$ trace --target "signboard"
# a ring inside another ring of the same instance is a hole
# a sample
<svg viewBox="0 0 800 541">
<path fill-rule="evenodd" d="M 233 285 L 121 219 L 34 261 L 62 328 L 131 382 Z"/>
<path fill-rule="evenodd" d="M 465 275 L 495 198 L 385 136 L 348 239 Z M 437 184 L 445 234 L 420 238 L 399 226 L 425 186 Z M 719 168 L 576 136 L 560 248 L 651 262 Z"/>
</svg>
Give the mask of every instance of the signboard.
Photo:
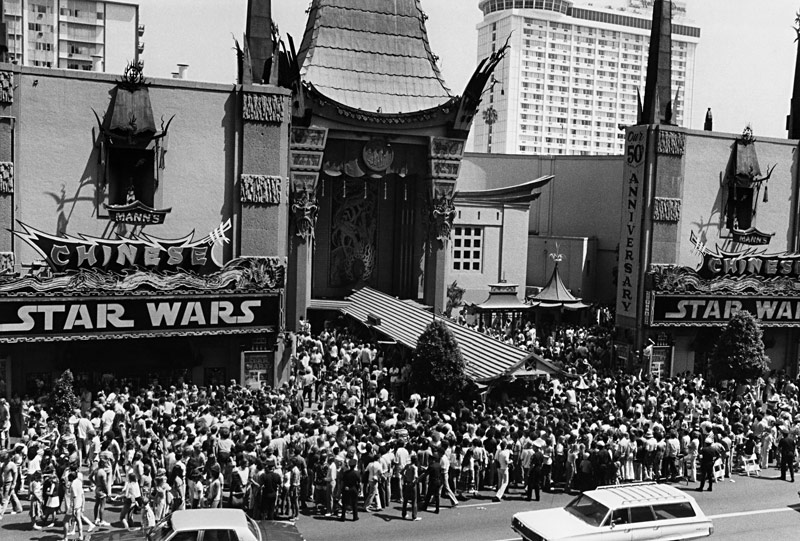
<svg viewBox="0 0 800 541">
<path fill-rule="evenodd" d="M 51 235 L 21 223 L 22 230 L 15 230 L 15 234 L 35 249 L 47 262 L 54 273 L 89 269 L 113 271 L 135 268 L 161 272 L 165 271 L 188 270 L 199 273 L 207 273 L 219 270 L 223 266 L 221 245 L 229 242 L 227 235 L 232 226 L 229 219 L 200 240 L 193 240 L 193 233 L 179 239 L 169 240 L 161 239 L 142 234 L 108 239 L 85 236 L 76 237 Z"/>
<path fill-rule="evenodd" d="M 619 249 L 617 302 L 616 315 L 636 320 L 637 315 L 637 297 L 641 259 L 640 246 L 644 201 L 645 159 L 647 147 L 647 126 L 638 126 L 627 129 L 625 152 L 625 161 L 623 170 L 624 182 L 621 234 Z"/>
<path fill-rule="evenodd" d="M 696 273 L 703 278 L 734 277 L 748 276 L 770 278 L 787 276 L 796 278 L 800 276 L 800 254 L 794 253 L 768 253 L 763 249 L 750 249 L 744 252 L 728 252 L 717 247 L 713 250 L 702 243 L 693 231 L 690 236 L 690 241 L 696 251 L 702 255 L 702 262 Z"/>
<path fill-rule="evenodd" d="M 747 310 L 760 320 L 763 326 L 797 326 L 800 322 L 800 297 L 750 296 L 692 295 L 681 294 L 665 295 L 656 293 L 653 297 L 652 318 L 649 325 L 655 327 L 702 326 L 724 326 L 734 314 L 741 310 Z"/>
<path fill-rule="evenodd" d="M 108 211 L 112 222 L 136 225 L 159 225 L 164 223 L 167 214 L 171 212 L 171 208 L 163 209 L 155 209 L 137 200 L 130 203 L 122 205 L 104 205 Z"/>
<path fill-rule="evenodd" d="M 274 352 L 270 351 L 244 351 L 241 358 L 242 368 L 242 372 L 241 376 L 242 386 L 251 390 L 260 390 L 274 386 Z"/>
<path fill-rule="evenodd" d="M 662 379 L 671 377 L 671 368 L 672 346 L 653 346 L 650 356 L 650 375 Z"/>
<path fill-rule="evenodd" d="M 616 358 L 616 364 L 617 368 L 623 370 L 627 369 L 630 358 L 631 345 L 625 343 L 615 342 L 614 346 L 615 350 Z"/>
<path fill-rule="evenodd" d="M 95 338 L 126 338 L 140 336 L 172 336 L 212 334 L 235 334 L 274 330 L 278 327 L 281 310 L 279 293 L 229 293 L 216 295 L 142 295 L 93 297 L 89 296 L 18 296 L 0 297 L 0 342 L 55 341 Z"/>
</svg>

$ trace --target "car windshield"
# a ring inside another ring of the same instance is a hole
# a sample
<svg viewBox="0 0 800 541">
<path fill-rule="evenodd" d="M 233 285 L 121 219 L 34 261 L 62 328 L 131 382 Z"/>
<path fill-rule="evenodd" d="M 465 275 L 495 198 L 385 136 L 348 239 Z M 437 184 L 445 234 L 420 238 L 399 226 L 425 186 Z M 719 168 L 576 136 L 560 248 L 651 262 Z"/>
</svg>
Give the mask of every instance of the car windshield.
<svg viewBox="0 0 800 541">
<path fill-rule="evenodd" d="M 565 508 L 570 513 L 588 524 L 595 526 L 599 526 L 603 521 L 609 511 L 607 507 L 603 505 L 591 498 L 585 495 L 580 495 L 570 502 Z"/>
<path fill-rule="evenodd" d="M 248 526 L 255 539 L 261 541 L 262 537 L 258 526 L 256 522 L 251 518 L 247 517 Z"/>
<path fill-rule="evenodd" d="M 147 534 L 148 541 L 164 541 L 172 534 L 173 530 L 171 524 L 170 515 L 157 523 Z"/>
</svg>

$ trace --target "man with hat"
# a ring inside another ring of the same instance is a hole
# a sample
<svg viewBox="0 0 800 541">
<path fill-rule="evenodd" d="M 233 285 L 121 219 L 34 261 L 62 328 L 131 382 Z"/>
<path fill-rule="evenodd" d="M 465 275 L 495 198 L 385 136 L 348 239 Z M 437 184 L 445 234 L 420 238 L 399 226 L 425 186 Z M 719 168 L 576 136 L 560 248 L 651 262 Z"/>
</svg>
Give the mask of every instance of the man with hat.
<svg viewBox="0 0 800 541">
<path fill-rule="evenodd" d="M 793 435 L 785 424 L 781 426 L 782 436 L 779 442 L 778 446 L 780 453 L 780 467 L 781 471 L 780 480 L 786 480 L 787 468 L 790 474 L 790 481 L 794 483 L 794 462 L 796 451 L 796 442 Z"/>
<path fill-rule="evenodd" d="M 348 462 L 349 469 L 342 476 L 342 507 L 340 520 L 345 521 L 348 507 L 352 507 L 353 517 L 353 521 L 358 521 L 358 497 L 361 481 L 361 477 L 356 468 L 358 462 L 355 458 L 351 458 Z"/>
<path fill-rule="evenodd" d="M 714 439 L 712 435 L 708 435 L 705 439 L 705 445 L 700 451 L 700 484 L 696 491 L 702 491 L 706 480 L 709 484 L 708 491 L 713 491 L 714 478 L 713 469 L 715 461 L 721 457 L 720 453 L 718 449 L 714 444 Z"/>
</svg>

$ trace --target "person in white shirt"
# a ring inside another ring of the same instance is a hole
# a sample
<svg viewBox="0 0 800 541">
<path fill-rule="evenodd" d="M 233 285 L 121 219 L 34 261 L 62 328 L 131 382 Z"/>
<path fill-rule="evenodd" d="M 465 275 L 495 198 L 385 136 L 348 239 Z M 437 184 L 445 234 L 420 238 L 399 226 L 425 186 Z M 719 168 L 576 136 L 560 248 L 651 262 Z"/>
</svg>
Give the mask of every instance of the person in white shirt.
<svg viewBox="0 0 800 541">
<path fill-rule="evenodd" d="M 499 487 L 493 500 L 497 502 L 502 501 L 504 495 L 509 483 L 509 468 L 511 464 L 511 450 L 508 449 L 506 441 L 501 441 L 497 452 L 495 458 L 498 462 L 499 466 L 499 476 L 500 480 Z"/>
</svg>

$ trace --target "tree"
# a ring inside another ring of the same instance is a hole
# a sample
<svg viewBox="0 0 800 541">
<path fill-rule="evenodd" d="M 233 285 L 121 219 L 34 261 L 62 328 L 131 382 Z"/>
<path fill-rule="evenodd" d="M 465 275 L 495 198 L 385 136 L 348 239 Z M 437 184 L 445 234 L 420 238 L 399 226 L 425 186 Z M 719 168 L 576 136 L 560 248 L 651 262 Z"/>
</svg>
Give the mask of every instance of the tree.
<svg viewBox="0 0 800 541">
<path fill-rule="evenodd" d="M 451 319 L 453 310 L 463 305 L 463 296 L 467 289 L 458 286 L 457 281 L 455 281 L 447 287 L 447 302 L 444 315 Z"/>
<path fill-rule="evenodd" d="M 452 403 L 467 389 L 468 381 L 465 373 L 466 363 L 453 333 L 443 320 L 434 320 L 420 336 L 412 359 L 411 384 L 412 389 L 424 395 L 435 396 L 441 401 Z"/>
<path fill-rule="evenodd" d="M 763 332 L 757 319 L 749 311 L 739 311 L 730 320 L 720 336 L 711 356 L 711 372 L 717 380 L 735 380 L 740 382 L 761 376 L 769 367 L 770 361 L 764 351 Z"/>
<path fill-rule="evenodd" d="M 60 427 L 67 422 L 72 415 L 75 409 L 79 408 L 80 402 L 74 391 L 74 378 L 70 370 L 66 369 L 59 378 L 55 381 L 51 396 L 51 413 Z"/>
</svg>

